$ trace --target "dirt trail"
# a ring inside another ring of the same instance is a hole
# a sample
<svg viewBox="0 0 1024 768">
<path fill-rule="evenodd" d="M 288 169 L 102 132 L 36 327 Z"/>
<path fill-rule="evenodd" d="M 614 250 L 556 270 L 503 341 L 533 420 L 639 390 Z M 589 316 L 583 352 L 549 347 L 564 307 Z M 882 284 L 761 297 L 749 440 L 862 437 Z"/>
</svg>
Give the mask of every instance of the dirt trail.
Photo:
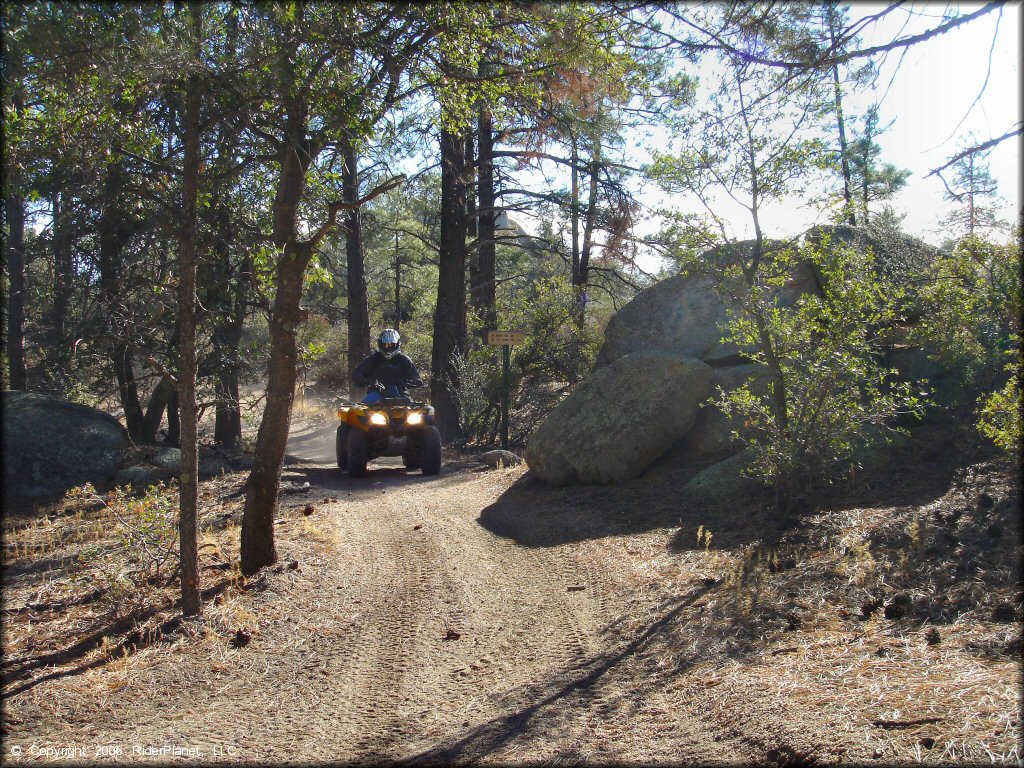
<svg viewBox="0 0 1024 768">
<path fill-rule="evenodd" d="M 522 474 L 521 470 L 490 471 L 466 464 L 446 467 L 436 479 L 403 471 L 398 458 L 373 461 L 368 478 L 356 481 L 339 472 L 333 464 L 333 424 L 296 422 L 284 482 L 311 484 L 312 493 L 284 496 L 278 530 L 303 533 L 282 539 L 279 552 L 283 566 L 260 577 L 245 609 L 235 613 L 234 622 L 252 629 L 252 642 L 242 648 L 227 647 L 221 634 L 207 632 L 164 651 L 145 652 L 119 671 L 116 664 L 74 679 L 35 688 L 13 702 L 11 738 L 22 739 L 46 733 L 48 744 L 121 744 L 124 760 L 146 759 L 133 747 L 171 745 L 199 750 L 205 761 L 508 762 L 562 760 L 746 762 L 753 758 L 748 745 L 720 734 L 714 741 L 705 724 L 681 711 L 667 712 L 648 697 L 623 706 L 636 672 L 627 666 L 633 648 L 617 645 L 604 633 L 612 618 L 604 604 L 602 575 L 576 554 L 577 544 L 533 548 L 494 534 L 479 523 L 481 514 Z M 43 709 L 53 713 L 47 722 L 27 723 Z M 300 513 L 307 501 L 316 502 L 313 516 Z M 175 754 L 151 755 L 162 762 Z"/>
</svg>

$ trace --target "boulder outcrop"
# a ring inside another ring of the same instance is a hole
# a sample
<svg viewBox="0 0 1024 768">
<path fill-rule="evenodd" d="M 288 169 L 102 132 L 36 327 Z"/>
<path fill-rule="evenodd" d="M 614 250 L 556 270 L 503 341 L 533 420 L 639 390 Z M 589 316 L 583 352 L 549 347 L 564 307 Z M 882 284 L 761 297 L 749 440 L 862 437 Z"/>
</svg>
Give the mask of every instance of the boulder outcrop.
<svg viewBox="0 0 1024 768">
<path fill-rule="evenodd" d="M 743 447 L 731 435 L 739 424 L 725 417 L 714 404 L 705 400 L 720 389 L 730 392 L 752 378 L 755 391 L 765 386 L 765 374 L 736 346 L 725 341 L 729 311 L 718 277 L 691 273 L 666 279 L 641 292 L 609 320 L 594 372 L 537 430 L 527 450 L 527 463 L 543 479 L 556 484 L 616 482 L 638 476 L 660 455 L 683 466 L 729 456 Z M 920 272 L 936 251 L 926 244 L 909 237 L 847 226 L 818 227 L 806 235 L 809 241 L 873 249 L 879 273 L 898 282 Z M 786 280 L 768 295 L 778 307 L 793 307 L 804 294 L 822 295 L 822 276 L 814 264 L 806 260 L 788 269 Z M 906 347 L 892 350 L 889 361 L 905 381 L 926 378 L 938 381 L 945 375 L 921 350 Z M 658 409 L 637 401 L 638 382 L 629 370 L 655 352 L 662 363 L 650 370 L 644 389 L 673 397 L 673 405 Z M 716 495 L 708 489 L 726 487 L 723 477 L 739 478 L 738 460 L 704 476 L 692 489 L 699 495 Z M 750 252 L 750 241 L 711 250 L 701 255 L 700 262 L 721 267 Z M 701 374 L 683 377 L 666 360 L 684 360 Z M 765 241 L 766 255 L 784 244 L 777 241 Z M 903 313 L 912 315 L 914 298 L 910 296 Z M 638 429 L 643 422 L 652 428 Z"/>
<path fill-rule="evenodd" d="M 2 395 L 3 415 L 3 461 L 4 495 L 8 497 L 56 497 L 75 486 L 90 482 L 98 484 L 108 481 L 118 470 L 130 445 L 127 431 L 116 418 L 90 407 L 58 398 L 20 391 L 4 391 Z"/>
<path fill-rule="evenodd" d="M 691 428 L 696 418 L 698 406 L 712 391 L 714 373 L 711 367 L 694 358 L 661 350 L 648 350 L 624 355 L 612 363 L 597 370 L 558 406 L 534 433 L 527 448 L 526 459 L 531 471 L 550 484 L 595 483 L 619 482 L 635 478 Z"/>
</svg>

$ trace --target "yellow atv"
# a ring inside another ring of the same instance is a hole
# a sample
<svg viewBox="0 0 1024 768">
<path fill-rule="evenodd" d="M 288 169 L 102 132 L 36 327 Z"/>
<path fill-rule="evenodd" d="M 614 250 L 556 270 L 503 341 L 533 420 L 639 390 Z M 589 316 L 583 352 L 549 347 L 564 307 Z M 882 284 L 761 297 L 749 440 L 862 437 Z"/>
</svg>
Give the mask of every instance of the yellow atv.
<svg viewBox="0 0 1024 768">
<path fill-rule="evenodd" d="M 381 456 L 402 456 L 404 465 L 408 469 L 420 469 L 424 475 L 438 475 L 442 461 L 440 433 L 434 425 L 434 408 L 424 403 L 414 401 L 407 397 L 381 398 L 375 403 L 341 402 L 337 411 L 341 423 L 337 429 L 336 450 L 338 466 L 354 477 L 366 476 L 368 461 Z"/>
</svg>

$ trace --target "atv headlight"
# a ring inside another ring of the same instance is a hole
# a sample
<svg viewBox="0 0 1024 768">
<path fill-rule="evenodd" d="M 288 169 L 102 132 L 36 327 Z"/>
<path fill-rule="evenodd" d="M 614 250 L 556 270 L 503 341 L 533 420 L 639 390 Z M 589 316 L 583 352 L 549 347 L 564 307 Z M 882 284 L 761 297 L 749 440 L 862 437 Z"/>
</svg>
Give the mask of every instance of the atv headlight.
<svg viewBox="0 0 1024 768">
<path fill-rule="evenodd" d="M 375 412 L 370 415 L 370 423 L 376 425 L 386 425 L 388 422 L 386 414 L 379 412 Z"/>
<path fill-rule="evenodd" d="M 422 424 L 424 416 L 422 412 L 413 412 L 408 415 L 406 423 L 411 426 Z"/>
</svg>

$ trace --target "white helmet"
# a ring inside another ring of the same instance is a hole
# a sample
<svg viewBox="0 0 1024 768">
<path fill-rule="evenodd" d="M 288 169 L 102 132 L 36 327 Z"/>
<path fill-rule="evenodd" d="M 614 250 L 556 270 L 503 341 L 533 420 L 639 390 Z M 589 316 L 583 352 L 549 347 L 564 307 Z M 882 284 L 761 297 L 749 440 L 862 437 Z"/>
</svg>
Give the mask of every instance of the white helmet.
<svg viewBox="0 0 1024 768">
<path fill-rule="evenodd" d="M 390 358 L 400 351 L 401 342 L 399 333 L 395 330 L 390 328 L 385 328 L 380 334 L 378 341 L 378 349 L 386 358 Z"/>
</svg>

